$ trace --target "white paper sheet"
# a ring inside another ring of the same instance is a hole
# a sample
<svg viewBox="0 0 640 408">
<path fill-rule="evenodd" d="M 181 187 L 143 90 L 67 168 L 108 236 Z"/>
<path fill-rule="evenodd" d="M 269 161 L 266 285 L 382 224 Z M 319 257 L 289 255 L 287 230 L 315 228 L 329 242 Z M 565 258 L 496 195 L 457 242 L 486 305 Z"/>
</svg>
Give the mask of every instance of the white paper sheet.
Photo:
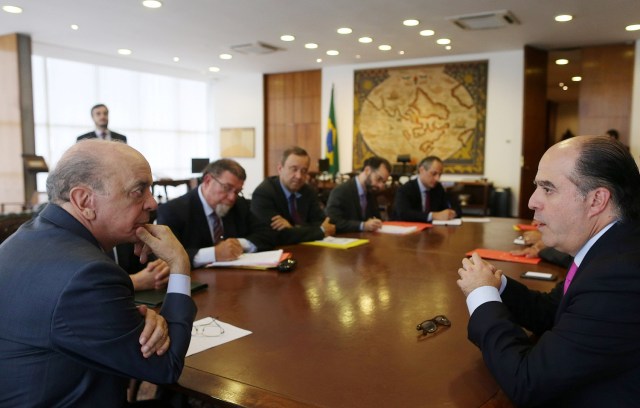
<svg viewBox="0 0 640 408">
<path fill-rule="evenodd" d="M 233 261 L 229 261 L 217 262 L 207 265 L 207 267 L 216 267 L 231 266 L 240 267 L 244 266 L 251 267 L 274 267 L 278 265 L 283 254 L 283 250 L 266 251 L 253 253 L 244 253 L 237 259 Z"/>
<path fill-rule="evenodd" d="M 387 225 L 383 225 L 378 231 L 378 232 L 391 234 L 407 234 L 415 232 L 418 228 L 415 226 L 405 226 Z"/>
<path fill-rule="evenodd" d="M 433 220 L 432 223 L 434 226 L 437 225 L 441 225 L 458 226 L 462 225 L 462 219 L 460 218 L 453 218 L 455 219 L 447 220 Z"/>
<path fill-rule="evenodd" d="M 490 218 L 488 217 L 463 217 L 461 218 L 463 222 L 471 222 L 482 223 L 486 223 L 490 222 Z"/>
<path fill-rule="evenodd" d="M 192 335 L 190 344 L 186 355 L 187 357 L 210 348 L 214 347 L 251 334 L 252 332 L 228 324 L 216 319 L 216 320 L 224 329 L 224 333 L 221 335 L 216 337 L 194 336 Z M 199 324 L 197 323 L 201 323 L 205 320 L 210 318 L 204 318 L 194 322 L 194 326 Z"/>
</svg>

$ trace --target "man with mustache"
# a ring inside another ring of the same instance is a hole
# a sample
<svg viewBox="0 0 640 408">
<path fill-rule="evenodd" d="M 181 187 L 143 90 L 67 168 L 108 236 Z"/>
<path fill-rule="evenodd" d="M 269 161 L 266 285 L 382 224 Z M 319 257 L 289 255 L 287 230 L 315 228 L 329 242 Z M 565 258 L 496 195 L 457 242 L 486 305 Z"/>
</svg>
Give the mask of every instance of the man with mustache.
<svg viewBox="0 0 640 408">
<path fill-rule="evenodd" d="M 269 250 L 275 245 L 275 233 L 267 224 L 260 222 L 250 211 L 249 202 L 241 195 L 247 172 L 238 163 L 230 159 L 220 159 L 209 164 L 203 171 L 202 183 L 195 189 L 158 207 L 156 223 L 168 226 L 184 246 L 194 269 L 218 261 L 228 261 L 237 259 L 242 253 Z"/>
</svg>

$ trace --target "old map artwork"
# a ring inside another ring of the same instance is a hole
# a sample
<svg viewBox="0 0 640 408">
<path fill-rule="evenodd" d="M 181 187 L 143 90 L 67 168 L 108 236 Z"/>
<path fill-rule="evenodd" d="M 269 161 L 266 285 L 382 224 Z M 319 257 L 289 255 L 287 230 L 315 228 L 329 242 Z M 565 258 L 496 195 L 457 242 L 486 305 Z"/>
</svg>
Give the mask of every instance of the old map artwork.
<svg viewBox="0 0 640 408">
<path fill-rule="evenodd" d="M 409 154 L 415 164 L 428 155 L 438 155 L 445 163 L 445 173 L 470 174 L 482 174 L 484 170 L 485 120 L 486 115 L 487 61 L 363 70 L 355 71 L 354 126 L 354 148 L 353 157 L 354 169 L 360 169 L 364 160 L 373 155 L 382 156 L 394 164 L 398 155 Z"/>
</svg>

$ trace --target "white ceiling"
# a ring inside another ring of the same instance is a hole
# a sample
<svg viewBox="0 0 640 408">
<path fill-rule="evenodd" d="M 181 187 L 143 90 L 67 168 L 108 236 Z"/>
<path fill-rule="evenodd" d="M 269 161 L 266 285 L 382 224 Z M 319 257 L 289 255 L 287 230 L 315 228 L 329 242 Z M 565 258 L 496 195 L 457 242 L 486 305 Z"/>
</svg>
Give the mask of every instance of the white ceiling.
<svg viewBox="0 0 640 408">
<path fill-rule="evenodd" d="M 519 49 L 526 44 L 546 49 L 567 49 L 582 46 L 635 41 L 640 38 L 640 31 L 626 32 L 625 25 L 640 23 L 640 0 L 322 0 L 163 0 L 164 6 L 159 9 L 147 9 L 137 0 L 2 0 L 2 5 L 15 5 L 24 8 L 23 14 L 13 15 L 0 11 L 0 35 L 18 32 L 30 35 L 36 51 L 41 48 L 89 52 L 100 58 L 107 56 L 135 62 L 169 67 L 194 75 L 211 76 L 247 72 L 270 73 L 314 69 L 328 66 Z M 453 24 L 449 19 L 455 16 L 509 9 L 519 20 L 520 24 L 498 29 L 466 31 Z M 285 49 L 269 55 L 244 55 L 232 52 L 230 46 L 260 41 Z M 575 15 L 572 22 L 562 24 L 554 22 L 554 15 L 566 13 Z M 448 51 L 434 42 L 443 36 L 452 39 L 452 50 Z M 412 17 L 421 21 L 418 27 L 405 27 L 401 22 Z M 354 29 L 351 35 L 338 35 L 336 29 L 345 26 Z M 118 48 L 130 48 L 134 53 L 127 57 L 116 55 Z M 437 35 L 424 38 L 418 34 L 422 29 L 433 29 Z M 297 39 L 287 44 L 279 39 L 282 34 L 293 34 Z M 365 35 L 374 38 L 372 44 L 360 44 L 356 39 Z M 303 48 L 306 42 L 319 43 L 319 49 L 310 50 Z M 391 51 L 381 52 L 377 48 L 381 43 L 393 46 Z M 233 59 L 226 61 L 218 59 L 221 53 L 233 53 Z M 218 66 L 222 71 L 217 74 L 207 73 L 208 66 Z M 340 55 L 332 57 L 325 54 L 328 49 L 338 50 Z M 77 32 L 70 29 L 71 24 L 79 25 Z M 181 58 L 177 64 L 171 60 L 176 56 Z"/>
</svg>

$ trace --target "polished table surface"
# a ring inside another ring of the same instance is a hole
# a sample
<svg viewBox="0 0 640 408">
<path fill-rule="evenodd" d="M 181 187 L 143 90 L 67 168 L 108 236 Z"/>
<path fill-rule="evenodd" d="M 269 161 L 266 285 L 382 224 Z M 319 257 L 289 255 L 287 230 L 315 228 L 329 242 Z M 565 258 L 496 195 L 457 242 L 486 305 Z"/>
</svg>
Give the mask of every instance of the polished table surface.
<svg viewBox="0 0 640 408">
<path fill-rule="evenodd" d="M 499 389 L 483 362 L 480 351 L 467 339 L 468 313 L 464 297 L 457 285 L 457 271 L 466 252 L 479 247 L 503 250 L 517 249 L 512 240 L 519 235 L 512 227 L 520 220 L 492 218 L 490 223 L 465 223 L 461 226 L 435 226 L 418 233 L 403 236 L 373 233 L 350 234 L 345 236 L 367 238 L 371 243 L 346 250 L 302 245 L 285 247 L 299 262 L 293 273 L 231 269 L 194 270 L 192 279 L 210 284 L 206 291 L 194 294 L 199 318 L 209 316 L 253 332 L 248 336 L 188 357 L 179 385 L 185 389 L 215 401 L 249 407 L 391 407 L 440 406 L 471 407 L 492 406 Z M 533 265 L 495 261 L 495 265 L 513 279 L 528 270 L 559 273 L 559 279 L 565 278 L 563 269 L 544 263 Z M 427 336 L 419 335 L 416 324 L 443 313 L 453 324 Z M 530 288 L 548 291 L 555 282 L 523 280 Z"/>
</svg>

